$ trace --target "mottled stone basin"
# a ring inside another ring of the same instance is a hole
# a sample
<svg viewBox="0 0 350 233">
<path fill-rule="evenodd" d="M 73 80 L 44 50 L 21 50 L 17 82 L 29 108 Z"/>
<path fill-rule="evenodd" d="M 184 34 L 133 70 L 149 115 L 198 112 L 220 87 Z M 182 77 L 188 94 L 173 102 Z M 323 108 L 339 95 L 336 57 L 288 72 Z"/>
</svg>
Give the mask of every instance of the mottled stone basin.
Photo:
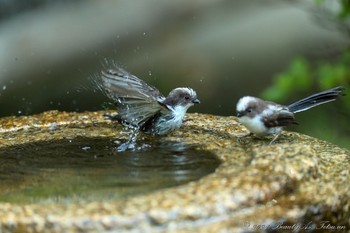
<svg viewBox="0 0 350 233">
<path fill-rule="evenodd" d="M 296 133 L 285 132 L 275 144 L 269 146 L 267 141 L 250 138 L 240 141 L 236 139 L 246 134 L 246 130 L 236 122 L 236 118 L 199 114 L 187 114 L 187 120 L 181 129 L 165 137 L 167 141 L 195 144 L 201 149 L 213 152 L 223 161 L 215 172 L 200 179 L 183 185 L 164 189 L 140 196 L 131 197 L 127 199 L 68 204 L 31 204 L 27 205 L 0 203 L 0 232 L 73 232 L 136 231 L 145 232 L 164 231 L 199 232 L 238 231 L 242 232 L 259 231 L 264 228 L 292 231 L 287 227 L 302 228 L 324 228 L 337 227 L 343 231 L 350 229 L 350 152 L 326 142 Z M 8 117 L 0 120 L 0 147 L 4 148 L 15 145 L 51 139 L 58 140 L 80 136 L 89 137 L 126 137 L 118 132 L 120 127 L 103 119 L 103 112 L 71 113 L 53 111 L 29 117 Z"/>
</svg>

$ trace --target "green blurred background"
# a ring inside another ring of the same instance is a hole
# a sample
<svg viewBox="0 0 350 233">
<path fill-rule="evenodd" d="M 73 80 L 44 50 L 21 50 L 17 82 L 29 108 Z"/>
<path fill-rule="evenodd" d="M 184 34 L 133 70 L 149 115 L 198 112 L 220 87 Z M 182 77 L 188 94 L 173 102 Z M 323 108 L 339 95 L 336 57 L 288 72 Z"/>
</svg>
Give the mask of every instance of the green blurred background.
<svg viewBox="0 0 350 233">
<path fill-rule="evenodd" d="M 147 82 L 158 87 L 165 95 L 176 86 L 192 86 L 197 92 L 202 104 L 194 107 L 189 111 L 222 115 L 234 115 L 236 100 L 245 95 L 252 95 L 286 104 L 318 91 L 338 85 L 349 86 L 350 78 L 350 35 L 349 2 L 342 0 L 264 0 L 236 1 L 222 0 L 164 1 L 152 0 L 124 1 L 34 0 L 0 0 L 0 96 L 1 116 L 33 114 L 52 109 L 72 111 L 101 110 L 107 100 L 101 93 L 95 92 L 91 80 L 103 69 L 104 60 L 114 61 Z M 327 140 L 350 149 L 350 129 L 348 121 L 350 114 L 349 95 L 338 101 L 296 115 L 300 125 L 289 129 Z"/>
</svg>

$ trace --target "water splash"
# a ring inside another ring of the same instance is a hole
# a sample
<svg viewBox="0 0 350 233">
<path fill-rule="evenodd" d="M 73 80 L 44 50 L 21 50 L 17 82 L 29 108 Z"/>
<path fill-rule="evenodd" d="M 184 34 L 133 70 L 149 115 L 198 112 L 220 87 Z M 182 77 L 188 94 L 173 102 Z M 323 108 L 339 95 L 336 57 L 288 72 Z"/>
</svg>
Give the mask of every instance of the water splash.
<svg viewBox="0 0 350 233">
<path fill-rule="evenodd" d="M 139 128 L 132 126 L 125 126 L 125 128 L 130 129 L 126 132 L 122 132 L 122 134 L 128 134 L 126 135 L 130 138 L 124 143 L 123 143 L 116 148 L 118 152 L 123 152 L 127 150 L 136 151 L 138 147 L 136 146 L 137 138 L 138 134 L 139 136 Z"/>
</svg>

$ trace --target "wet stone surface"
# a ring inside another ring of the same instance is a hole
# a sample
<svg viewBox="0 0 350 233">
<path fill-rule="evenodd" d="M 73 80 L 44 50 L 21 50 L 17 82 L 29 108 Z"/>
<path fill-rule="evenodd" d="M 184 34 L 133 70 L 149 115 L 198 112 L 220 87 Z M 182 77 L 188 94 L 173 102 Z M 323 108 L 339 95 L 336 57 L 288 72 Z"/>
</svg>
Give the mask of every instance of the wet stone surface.
<svg viewBox="0 0 350 233">
<path fill-rule="evenodd" d="M 343 231 L 350 230 L 350 152 L 326 142 L 296 133 L 284 132 L 275 144 L 268 145 L 269 141 L 248 137 L 243 140 L 237 140 L 248 133 L 237 121 L 235 117 L 223 117 L 200 114 L 188 114 L 184 125 L 178 130 L 165 137 L 152 138 L 151 136 L 140 134 L 145 140 L 155 140 L 159 143 L 178 143 L 194 146 L 201 156 L 200 151 L 206 151 L 216 155 L 221 162 L 214 172 L 196 180 L 176 186 L 156 190 L 141 194 L 123 198 L 109 198 L 96 200 L 63 202 L 33 203 L 0 202 L 0 223 L 2 232 L 100 232 L 114 230 L 120 232 L 129 231 L 152 232 L 156 231 L 197 232 L 216 232 L 223 231 L 258 232 L 267 227 L 271 230 L 290 232 L 289 226 L 313 229 L 331 227 L 337 227 Z M 103 119 L 104 112 L 68 113 L 52 111 L 29 117 L 10 117 L 0 119 L 0 149 L 3 153 L 10 148 L 51 141 L 74 140 L 80 137 L 86 138 L 105 139 L 113 138 L 122 142 L 128 139 L 121 126 Z"/>
</svg>

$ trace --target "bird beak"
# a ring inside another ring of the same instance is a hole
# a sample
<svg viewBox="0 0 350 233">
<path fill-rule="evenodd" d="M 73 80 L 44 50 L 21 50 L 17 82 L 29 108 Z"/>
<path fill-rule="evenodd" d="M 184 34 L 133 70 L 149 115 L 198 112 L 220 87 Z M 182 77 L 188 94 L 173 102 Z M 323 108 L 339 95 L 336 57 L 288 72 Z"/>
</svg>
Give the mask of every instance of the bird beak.
<svg viewBox="0 0 350 233">
<path fill-rule="evenodd" d="M 237 116 L 238 118 L 243 116 L 244 114 L 241 112 L 237 112 Z"/>
<path fill-rule="evenodd" d="M 197 104 L 201 103 L 200 102 L 200 100 L 196 98 L 196 99 L 193 100 L 192 103 Z"/>
</svg>

